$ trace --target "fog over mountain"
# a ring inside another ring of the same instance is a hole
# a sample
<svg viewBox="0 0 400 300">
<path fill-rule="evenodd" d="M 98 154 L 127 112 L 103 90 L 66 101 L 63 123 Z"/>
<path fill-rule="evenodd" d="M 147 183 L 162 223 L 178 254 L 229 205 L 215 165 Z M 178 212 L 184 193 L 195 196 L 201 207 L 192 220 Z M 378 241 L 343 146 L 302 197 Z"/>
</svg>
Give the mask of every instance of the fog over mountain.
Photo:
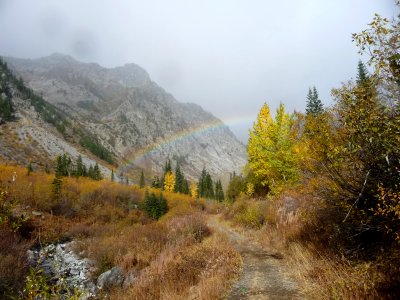
<svg viewBox="0 0 400 300">
<path fill-rule="evenodd" d="M 291 109 L 304 110 L 307 88 L 313 85 L 317 87 L 325 104 L 330 104 L 330 89 L 339 85 L 342 79 L 353 77 L 359 56 L 351 40 L 351 34 L 364 28 L 375 12 L 390 18 L 395 14 L 393 0 L 322 1 L 308 0 L 279 2 L 275 1 L 184 1 L 180 0 L 166 1 L 99 1 L 95 0 L 47 1 L 0 0 L 0 55 L 27 58 L 43 57 L 55 52 L 70 54 L 84 62 L 96 62 L 109 68 L 133 62 L 138 64 L 147 70 L 152 78 L 180 101 L 197 103 L 226 122 L 241 139 L 246 142 L 248 129 L 262 104 L 265 100 L 275 109 L 281 100 Z"/>
</svg>

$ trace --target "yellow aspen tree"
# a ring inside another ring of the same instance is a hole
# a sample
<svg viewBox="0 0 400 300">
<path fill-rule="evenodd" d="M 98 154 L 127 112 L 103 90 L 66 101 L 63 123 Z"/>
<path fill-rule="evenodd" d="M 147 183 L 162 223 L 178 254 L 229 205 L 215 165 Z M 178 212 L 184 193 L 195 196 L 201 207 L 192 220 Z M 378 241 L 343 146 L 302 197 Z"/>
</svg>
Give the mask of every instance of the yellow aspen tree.
<svg viewBox="0 0 400 300">
<path fill-rule="evenodd" d="M 168 172 L 165 174 L 164 185 L 164 190 L 168 192 L 174 192 L 175 182 L 175 177 L 173 173 L 172 172 Z"/>
<path fill-rule="evenodd" d="M 270 110 L 267 104 L 264 104 L 259 113 L 256 121 L 249 135 L 248 149 L 248 157 L 249 165 L 257 178 L 263 186 L 268 186 L 272 192 L 279 192 L 282 187 L 287 183 L 295 181 L 298 177 L 298 157 L 296 153 L 295 141 L 292 130 L 293 121 L 291 116 L 285 112 L 284 104 L 280 104 L 279 108 L 277 109 L 275 119 L 271 119 Z"/>
<path fill-rule="evenodd" d="M 250 182 L 246 184 L 248 185 L 247 186 L 246 195 L 250 197 L 254 194 L 254 184 Z"/>
<path fill-rule="evenodd" d="M 190 192 L 192 197 L 194 198 L 198 198 L 198 188 L 197 184 L 193 182 L 192 184 L 191 182 L 190 188 Z"/>
</svg>

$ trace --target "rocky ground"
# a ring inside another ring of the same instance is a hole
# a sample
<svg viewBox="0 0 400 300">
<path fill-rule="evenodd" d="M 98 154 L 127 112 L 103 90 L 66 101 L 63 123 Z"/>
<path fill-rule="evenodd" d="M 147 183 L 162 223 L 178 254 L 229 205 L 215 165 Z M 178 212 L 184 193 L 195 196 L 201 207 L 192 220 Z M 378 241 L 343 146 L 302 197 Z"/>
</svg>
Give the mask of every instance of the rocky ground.
<svg viewBox="0 0 400 300">
<path fill-rule="evenodd" d="M 50 283 L 58 286 L 62 294 L 64 294 L 66 299 L 75 292 L 79 293 L 81 299 L 89 299 L 94 297 L 97 293 L 97 289 L 95 282 L 91 279 L 95 270 L 92 262 L 86 258 L 80 258 L 74 251 L 74 242 L 68 242 L 55 245 L 54 243 L 40 249 L 29 250 L 28 255 L 31 266 L 44 270 L 41 273 L 46 277 L 50 278 Z"/>
</svg>

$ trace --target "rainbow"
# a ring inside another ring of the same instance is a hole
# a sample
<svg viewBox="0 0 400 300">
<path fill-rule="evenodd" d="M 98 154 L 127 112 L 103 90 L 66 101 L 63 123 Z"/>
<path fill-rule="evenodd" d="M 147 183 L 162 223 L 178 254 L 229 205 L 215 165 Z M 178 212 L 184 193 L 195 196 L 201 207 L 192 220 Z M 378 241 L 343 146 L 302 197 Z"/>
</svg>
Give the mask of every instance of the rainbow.
<svg viewBox="0 0 400 300">
<path fill-rule="evenodd" d="M 121 171 L 126 172 L 134 166 L 141 162 L 147 156 L 158 151 L 167 146 L 191 137 L 197 135 L 220 128 L 227 126 L 235 126 L 248 124 L 252 124 L 254 121 L 256 116 L 252 114 L 247 115 L 235 116 L 223 119 L 223 121 L 216 119 L 210 121 L 190 128 L 185 128 L 161 140 L 148 145 L 140 149 L 134 151 L 125 155 L 126 159 L 124 160 L 124 164 L 121 165 L 117 171 L 119 172 Z"/>
</svg>

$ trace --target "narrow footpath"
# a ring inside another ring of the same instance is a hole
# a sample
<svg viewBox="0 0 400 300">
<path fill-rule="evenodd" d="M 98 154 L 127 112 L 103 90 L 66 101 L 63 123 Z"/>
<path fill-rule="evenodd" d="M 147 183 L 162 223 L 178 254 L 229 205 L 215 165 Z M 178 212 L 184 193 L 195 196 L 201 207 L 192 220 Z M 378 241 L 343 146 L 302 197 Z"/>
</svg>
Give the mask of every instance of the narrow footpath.
<svg viewBox="0 0 400 300">
<path fill-rule="evenodd" d="M 243 268 L 242 273 L 239 279 L 233 286 L 229 294 L 227 299 L 237 300 L 248 299 L 303 299 L 297 293 L 297 286 L 296 282 L 284 275 L 283 271 L 285 267 L 284 262 L 284 258 L 280 255 L 269 252 L 263 249 L 257 244 L 231 228 L 225 222 L 221 221 L 218 215 L 214 215 L 209 218 L 208 225 L 214 230 L 226 235 L 229 240 L 235 248 L 241 254 L 243 261 Z"/>
</svg>

